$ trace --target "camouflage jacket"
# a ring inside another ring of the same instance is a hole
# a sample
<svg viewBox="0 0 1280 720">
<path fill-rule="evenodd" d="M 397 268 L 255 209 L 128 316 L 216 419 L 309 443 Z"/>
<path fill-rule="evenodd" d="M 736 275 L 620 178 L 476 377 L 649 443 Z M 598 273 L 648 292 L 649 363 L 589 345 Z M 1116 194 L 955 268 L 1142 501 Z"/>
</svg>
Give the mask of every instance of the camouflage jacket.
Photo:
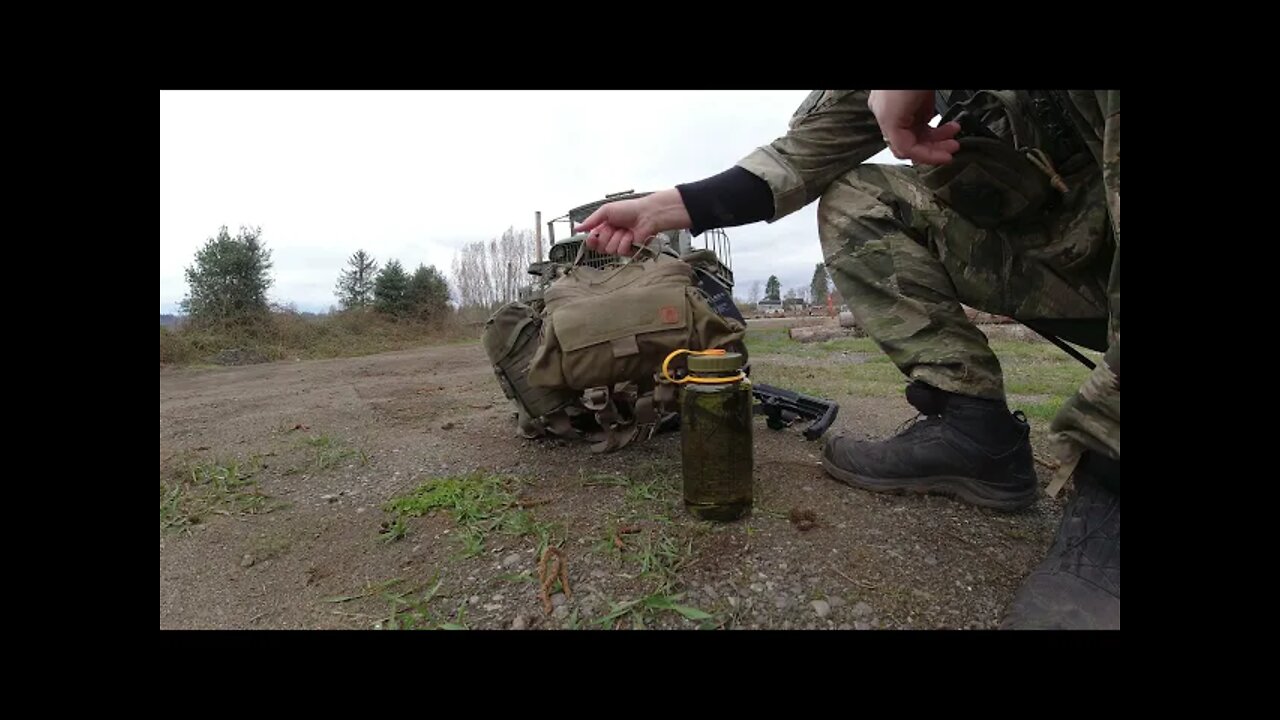
<svg viewBox="0 0 1280 720">
<path fill-rule="evenodd" d="M 820 90 L 811 92 L 791 118 L 787 134 L 755 150 L 736 164 L 765 181 L 772 191 L 774 204 L 773 222 L 798 210 L 819 198 L 830 184 L 886 147 L 874 115 L 867 104 L 871 90 Z M 1108 192 L 1107 202 L 1115 235 L 1119 236 L 1119 144 L 1118 131 L 1119 91 L 1069 91 L 1060 94 L 1064 100 L 1063 125 L 1069 125 L 1073 144 L 1081 139 L 1096 163 L 1104 167 Z M 1029 110 L 1039 102 L 1024 91 L 1017 91 L 1018 104 Z M 1038 128 L 1040 136 L 1033 141 L 1049 141 L 1050 137 Z M 957 91 L 938 91 L 944 98 Z M 1110 125 L 1105 122 L 1109 115 L 1114 120 Z M 1103 138 L 1108 131 L 1115 137 Z M 1109 148 L 1104 151 L 1104 138 Z"/>
<path fill-rule="evenodd" d="M 874 115 L 867 105 L 870 90 L 826 90 L 812 92 L 799 107 L 791 119 L 788 134 L 757 149 L 736 164 L 765 181 L 773 191 L 774 215 L 769 221 L 773 222 L 798 210 L 817 199 L 832 182 L 886 147 Z"/>
</svg>

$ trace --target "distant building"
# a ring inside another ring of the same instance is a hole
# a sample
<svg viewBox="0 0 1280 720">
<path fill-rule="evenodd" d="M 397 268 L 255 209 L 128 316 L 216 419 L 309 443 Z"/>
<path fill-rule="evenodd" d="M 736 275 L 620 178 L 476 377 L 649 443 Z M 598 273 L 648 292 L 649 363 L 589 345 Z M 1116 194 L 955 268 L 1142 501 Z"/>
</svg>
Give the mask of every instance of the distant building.
<svg viewBox="0 0 1280 720">
<path fill-rule="evenodd" d="M 777 315 L 781 315 L 785 314 L 783 304 L 780 300 L 768 299 L 760 301 L 757 305 L 757 313 L 764 316 Z"/>
</svg>

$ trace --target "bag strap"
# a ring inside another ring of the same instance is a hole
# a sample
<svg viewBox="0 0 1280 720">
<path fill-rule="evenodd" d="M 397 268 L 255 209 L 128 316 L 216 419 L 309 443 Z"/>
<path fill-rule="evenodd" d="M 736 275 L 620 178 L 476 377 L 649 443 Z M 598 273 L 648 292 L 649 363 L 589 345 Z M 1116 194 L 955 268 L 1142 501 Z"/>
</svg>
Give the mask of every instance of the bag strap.
<svg viewBox="0 0 1280 720">
<path fill-rule="evenodd" d="M 651 254 L 654 260 L 661 254 L 653 246 L 657 243 L 653 242 L 659 235 L 649 237 L 644 244 L 633 243 L 632 247 L 637 249 L 631 256 L 627 256 L 624 261 L 612 272 L 597 282 L 605 282 L 613 277 L 624 268 L 640 260 L 645 253 Z M 581 244 L 578 251 L 567 272 L 571 272 L 580 266 L 587 250 L 587 244 L 585 240 Z"/>
</svg>

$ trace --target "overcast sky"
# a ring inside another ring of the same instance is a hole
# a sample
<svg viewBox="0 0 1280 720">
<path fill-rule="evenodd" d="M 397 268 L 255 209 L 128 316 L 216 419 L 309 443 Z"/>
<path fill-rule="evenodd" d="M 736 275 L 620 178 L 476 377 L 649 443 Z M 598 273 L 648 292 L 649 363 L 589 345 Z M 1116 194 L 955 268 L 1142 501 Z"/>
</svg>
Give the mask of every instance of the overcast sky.
<svg viewBox="0 0 1280 720">
<path fill-rule="evenodd" d="M 422 261 L 449 273 L 456 250 L 467 242 L 494 237 L 510 226 L 532 229 L 535 211 L 542 211 L 544 223 L 576 206 L 622 190 L 652 191 L 716 174 L 786 131 L 787 122 L 808 91 L 780 91 L 180 91 L 160 92 L 160 313 L 173 313 L 187 291 L 183 273 L 199 247 L 225 224 L 234 235 L 240 226 L 259 226 L 274 263 L 273 301 L 295 303 L 300 310 L 323 311 L 336 303 L 332 288 L 349 254 L 363 247 L 382 264 L 395 257 L 410 271 Z M 738 296 L 746 296 L 751 283 L 777 273 L 784 289 L 808 285 L 820 256 L 815 203 L 781 221 L 729 229 Z M 886 151 L 871 162 L 896 162 Z"/>
</svg>

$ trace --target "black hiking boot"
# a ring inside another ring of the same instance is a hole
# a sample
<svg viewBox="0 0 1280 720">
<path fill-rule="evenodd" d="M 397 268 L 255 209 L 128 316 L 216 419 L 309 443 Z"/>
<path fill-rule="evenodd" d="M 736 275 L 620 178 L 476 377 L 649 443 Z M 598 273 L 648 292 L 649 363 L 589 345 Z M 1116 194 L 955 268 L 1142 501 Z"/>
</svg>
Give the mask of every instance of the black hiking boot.
<svg viewBox="0 0 1280 720">
<path fill-rule="evenodd" d="M 1121 509 L 1119 493 L 1120 462 L 1086 452 L 1076 470 L 1073 495 L 1065 510 L 1058 534 L 1046 558 L 1030 575 L 1016 594 L 1001 625 L 1001 629 L 1120 629 L 1120 527 Z"/>
<path fill-rule="evenodd" d="M 843 437 L 830 438 L 824 449 L 823 466 L 830 475 L 855 487 L 882 492 L 910 492 L 948 495 L 975 505 L 1006 511 L 1020 510 L 1036 502 L 1038 487 L 1029 435 L 1029 426 L 1021 413 L 1010 413 L 1004 402 L 949 393 L 915 381 L 906 388 L 907 400 L 923 414 L 904 430 L 884 441 L 858 441 Z"/>
</svg>

